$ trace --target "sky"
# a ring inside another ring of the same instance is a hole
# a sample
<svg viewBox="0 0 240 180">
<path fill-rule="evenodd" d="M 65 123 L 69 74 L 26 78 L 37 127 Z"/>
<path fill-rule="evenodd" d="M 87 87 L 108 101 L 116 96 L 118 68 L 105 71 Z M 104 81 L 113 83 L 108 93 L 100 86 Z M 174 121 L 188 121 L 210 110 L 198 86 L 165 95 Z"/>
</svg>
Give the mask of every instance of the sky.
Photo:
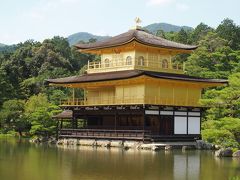
<svg viewBox="0 0 240 180">
<path fill-rule="evenodd" d="M 108 35 L 113 36 L 129 30 L 134 24 L 135 17 L 139 17 L 142 21 L 141 26 L 145 26 L 154 23 L 163 22 L 178 25 L 185 25 L 195 27 L 202 21 L 212 27 L 217 27 L 225 17 L 233 20 L 236 24 L 240 25 L 240 14 L 239 10 L 240 4 L 240 0 L 0 0 L 0 42 L 9 45 L 25 41 L 29 39 L 33 39 L 37 41 L 41 41 L 47 38 L 51 38 L 57 35 L 65 37 L 78 32 L 87 32 L 98 35 Z"/>
</svg>

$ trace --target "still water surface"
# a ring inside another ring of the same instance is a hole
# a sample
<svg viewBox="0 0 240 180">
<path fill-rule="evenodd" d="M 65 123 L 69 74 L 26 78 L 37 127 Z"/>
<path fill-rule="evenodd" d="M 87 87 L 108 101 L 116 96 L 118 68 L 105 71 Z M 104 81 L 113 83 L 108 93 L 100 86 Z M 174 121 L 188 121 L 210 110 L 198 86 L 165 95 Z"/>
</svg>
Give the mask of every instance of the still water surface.
<svg viewBox="0 0 240 180">
<path fill-rule="evenodd" d="M 227 180 L 233 178 L 240 177 L 240 159 L 226 158 L 219 159 L 214 157 L 211 151 L 191 151 L 183 152 L 179 150 L 175 150 L 171 152 L 166 152 L 132 151 L 134 150 L 123 151 L 119 149 L 114 149 L 108 150 L 104 148 L 94 148 L 80 147 L 77 149 L 70 149 L 45 146 L 37 146 L 24 141 L 12 139 L 0 139 L 0 180 L 96 180 L 150 180 L 156 180 L 160 179 L 165 180 L 213 180 Z"/>
</svg>

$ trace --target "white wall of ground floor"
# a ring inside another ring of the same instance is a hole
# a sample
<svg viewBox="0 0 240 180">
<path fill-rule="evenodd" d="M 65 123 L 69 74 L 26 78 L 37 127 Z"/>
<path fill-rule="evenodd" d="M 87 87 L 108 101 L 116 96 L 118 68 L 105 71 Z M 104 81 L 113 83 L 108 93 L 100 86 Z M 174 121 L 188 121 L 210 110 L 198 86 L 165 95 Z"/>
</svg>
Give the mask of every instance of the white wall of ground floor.
<svg viewBox="0 0 240 180">
<path fill-rule="evenodd" d="M 201 128 L 201 114 L 200 110 L 194 111 L 176 111 L 166 110 L 162 111 L 156 110 L 145 110 L 145 114 L 148 115 L 152 115 L 157 116 L 161 115 L 162 116 L 166 115 L 167 116 L 173 116 L 174 122 L 174 134 L 177 135 L 185 135 L 190 134 L 188 135 L 195 134 L 200 134 Z"/>
</svg>

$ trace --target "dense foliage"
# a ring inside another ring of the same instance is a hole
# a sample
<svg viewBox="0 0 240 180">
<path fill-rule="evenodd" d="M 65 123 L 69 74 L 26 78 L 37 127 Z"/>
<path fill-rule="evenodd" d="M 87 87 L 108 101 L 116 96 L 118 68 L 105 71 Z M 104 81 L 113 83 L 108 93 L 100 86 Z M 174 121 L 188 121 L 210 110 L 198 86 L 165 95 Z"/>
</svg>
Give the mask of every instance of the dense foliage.
<svg viewBox="0 0 240 180">
<path fill-rule="evenodd" d="M 240 33 L 240 27 L 236 25 L 231 19 L 226 19 L 215 29 L 214 29 L 202 23 L 197 26 L 193 31 L 186 31 L 182 29 L 179 33 L 165 33 L 162 31 L 158 32 L 159 36 L 165 37 L 165 38 L 183 43 L 194 44 L 198 45 L 200 47 L 190 55 L 182 55 L 175 58 L 175 61 L 186 62 L 186 73 L 190 75 L 211 78 L 218 78 L 229 79 L 229 85 L 226 87 L 219 87 L 205 90 L 203 97 L 200 103 L 207 108 L 204 114 L 202 126 L 202 135 L 205 140 L 209 142 L 219 144 L 225 147 L 229 146 L 239 148 L 240 146 L 240 39 L 239 41 Z"/>
<path fill-rule="evenodd" d="M 58 105 L 61 98 L 67 97 L 71 93 L 69 89 L 49 87 L 44 86 L 44 79 L 75 75 L 81 73 L 81 69 L 87 64 L 87 60 L 94 60 L 98 57 L 91 55 L 82 54 L 76 51 L 75 47 L 70 47 L 67 40 L 61 37 L 55 37 L 51 39 L 47 39 L 41 43 L 30 40 L 16 45 L 15 50 L 8 50 L 0 52 L 0 133 L 18 132 L 21 135 L 34 135 L 43 134 L 48 135 L 55 132 L 56 123 L 51 120 L 51 116 L 59 110 L 56 105 Z"/>
<path fill-rule="evenodd" d="M 14 49 L 0 52 L 0 127 L 2 133 L 13 132 L 17 132 L 21 135 L 25 134 L 34 135 L 42 134 L 49 135 L 55 132 L 56 123 L 51 120 L 51 116 L 59 110 L 57 106 L 60 98 L 67 97 L 70 93 L 68 89 L 61 88 L 45 87 L 43 79 L 75 75 L 82 72 L 88 60 L 95 60 L 99 57 L 78 53 L 74 47 L 70 47 L 66 39 L 59 37 L 55 37 L 42 42 L 28 41 L 16 45 Z M 189 55 L 182 55 L 176 56 L 175 61 L 184 62 L 186 65 L 186 73 L 190 75 L 212 78 L 229 78 L 229 86 L 215 88 L 205 90 L 202 101 L 201 102 L 203 106 L 210 107 L 204 114 L 202 135 L 205 140 L 225 146 L 230 146 L 239 147 L 240 137 L 240 52 L 240 28 L 231 19 L 226 19 L 215 29 L 210 27 L 201 22 L 194 30 L 188 29 L 182 29 L 178 32 L 165 32 L 162 30 L 157 31 L 156 35 L 178 42 L 197 45 L 200 47 L 196 51 Z"/>
<path fill-rule="evenodd" d="M 217 143 L 226 146 L 239 147 L 240 137 L 240 73 L 236 73 L 229 76 L 229 86 L 221 89 L 213 89 L 209 90 L 205 93 L 201 102 L 204 106 L 211 107 L 206 111 L 205 120 L 203 124 L 203 133 L 202 131 L 203 136 L 207 141 Z"/>
</svg>

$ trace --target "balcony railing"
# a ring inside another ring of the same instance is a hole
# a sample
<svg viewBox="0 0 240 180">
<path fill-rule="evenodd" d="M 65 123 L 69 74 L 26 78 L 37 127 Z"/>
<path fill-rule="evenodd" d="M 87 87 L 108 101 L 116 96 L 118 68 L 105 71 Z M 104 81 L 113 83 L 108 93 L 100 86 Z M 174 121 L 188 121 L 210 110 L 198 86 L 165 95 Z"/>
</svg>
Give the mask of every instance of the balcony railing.
<svg viewBox="0 0 240 180">
<path fill-rule="evenodd" d="M 150 134 L 150 131 L 144 130 L 119 130 L 101 129 L 61 129 L 59 132 L 59 137 L 64 138 L 64 137 L 71 138 L 69 137 L 76 138 L 95 138 L 93 139 L 100 138 L 100 139 L 102 138 L 107 139 L 105 138 L 116 139 L 122 139 L 141 140 L 147 138 L 149 138 Z"/>
<path fill-rule="evenodd" d="M 165 98 L 154 96 L 148 96 L 150 97 L 142 96 L 120 97 L 116 96 L 110 96 L 108 97 L 92 97 L 80 99 L 78 98 L 63 99 L 60 103 L 61 106 L 87 106 L 106 105 L 126 105 L 145 104 L 164 105 L 183 106 L 199 106 L 198 100 L 200 99 L 196 98 L 189 99 L 178 97 L 174 99 L 172 98 Z"/>
<path fill-rule="evenodd" d="M 108 63 L 100 62 L 88 62 L 88 73 L 106 72 L 111 71 L 127 70 L 136 69 L 149 70 L 163 72 L 179 73 L 180 74 L 184 73 L 184 64 L 176 63 L 171 63 L 165 64 L 161 61 L 157 61 L 145 59 L 143 60 L 145 61 L 140 63 L 138 59 L 133 59 L 133 61 L 127 62 L 123 59 L 119 59 L 121 60 L 106 62 Z"/>
</svg>

